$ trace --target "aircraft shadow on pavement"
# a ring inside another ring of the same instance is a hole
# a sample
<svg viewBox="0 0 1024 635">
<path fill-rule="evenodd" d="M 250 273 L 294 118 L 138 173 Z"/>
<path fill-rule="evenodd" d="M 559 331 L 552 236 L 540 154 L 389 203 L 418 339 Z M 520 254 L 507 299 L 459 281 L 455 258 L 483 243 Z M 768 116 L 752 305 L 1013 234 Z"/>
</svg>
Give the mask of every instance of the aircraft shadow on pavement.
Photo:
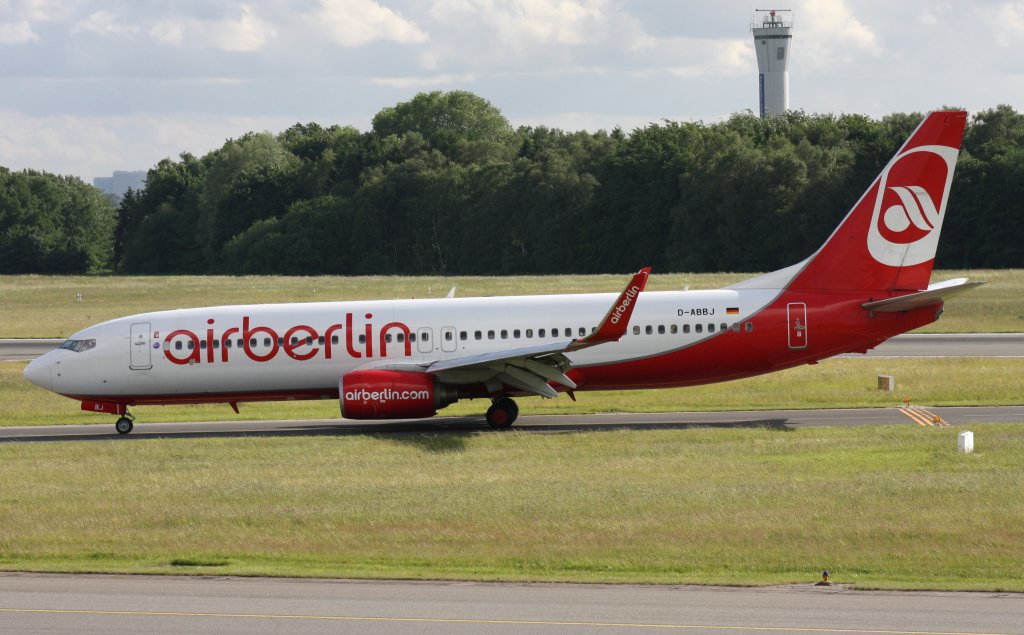
<svg viewBox="0 0 1024 635">
<path fill-rule="evenodd" d="M 341 422 L 334 424 L 289 425 L 263 430 L 210 430 L 178 432 L 146 431 L 146 424 L 138 425 L 130 435 L 120 435 L 105 426 L 98 426 L 95 434 L 63 434 L 59 433 L 12 437 L 3 437 L 0 429 L 0 443 L 26 442 L 81 441 L 136 441 L 160 439 L 182 439 L 317 436 L 355 436 L 360 435 L 389 437 L 399 442 L 411 444 L 433 454 L 463 450 L 463 439 L 466 434 L 539 433 L 559 433 L 563 434 L 625 430 L 682 430 L 708 428 L 761 429 L 786 432 L 794 429 L 785 418 L 738 421 L 669 422 L 571 423 L 539 424 L 522 423 L 509 431 L 491 430 L 481 417 L 462 417 L 456 418 L 371 424 Z"/>
</svg>

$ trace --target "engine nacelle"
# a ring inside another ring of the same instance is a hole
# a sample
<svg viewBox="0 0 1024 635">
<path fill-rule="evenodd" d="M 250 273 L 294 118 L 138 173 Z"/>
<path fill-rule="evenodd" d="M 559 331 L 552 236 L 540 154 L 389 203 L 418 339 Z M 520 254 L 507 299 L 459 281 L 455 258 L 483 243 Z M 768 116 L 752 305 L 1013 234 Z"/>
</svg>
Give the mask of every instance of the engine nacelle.
<svg viewBox="0 0 1024 635">
<path fill-rule="evenodd" d="M 424 373 L 388 370 L 361 370 L 345 374 L 339 381 L 339 393 L 342 417 L 349 419 L 403 419 L 422 418 L 434 416 L 438 410 L 458 400 L 457 394 L 452 388 L 439 382 L 435 376 Z"/>
</svg>

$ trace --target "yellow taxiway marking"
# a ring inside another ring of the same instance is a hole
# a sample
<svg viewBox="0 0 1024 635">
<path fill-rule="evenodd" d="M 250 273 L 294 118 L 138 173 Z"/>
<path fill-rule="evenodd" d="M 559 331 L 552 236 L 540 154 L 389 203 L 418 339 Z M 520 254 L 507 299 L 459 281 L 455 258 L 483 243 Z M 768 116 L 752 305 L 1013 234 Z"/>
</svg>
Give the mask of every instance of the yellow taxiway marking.
<svg viewBox="0 0 1024 635">
<path fill-rule="evenodd" d="M 716 625 L 656 624 L 584 621 L 490 619 L 364 616 L 279 614 L 214 613 L 208 612 L 126 611 L 70 609 L 0 608 L 0 613 L 70 614 L 102 616 L 190 617 L 202 617 L 248 619 L 313 620 L 348 622 L 373 622 L 467 624 L 491 624 L 525 626 L 546 626 L 563 627 L 570 626 L 677 630 L 695 630 L 699 629 L 729 631 L 787 632 L 816 633 L 842 633 L 864 635 L 1009 635 L 1005 633 L 990 633 L 865 629 Z"/>
<path fill-rule="evenodd" d="M 947 427 L 949 424 L 940 417 L 920 406 L 912 406 L 911 405 L 898 407 L 898 410 L 921 426 L 926 426 Z"/>
</svg>

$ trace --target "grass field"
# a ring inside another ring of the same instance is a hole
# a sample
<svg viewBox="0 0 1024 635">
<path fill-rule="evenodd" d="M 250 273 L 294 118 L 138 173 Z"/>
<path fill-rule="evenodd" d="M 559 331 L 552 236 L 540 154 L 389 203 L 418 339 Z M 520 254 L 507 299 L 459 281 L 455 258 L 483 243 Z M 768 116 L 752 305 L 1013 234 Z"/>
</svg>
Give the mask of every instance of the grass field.
<svg viewBox="0 0 1024 635">
<path fill-rule="evenodd" d="M 943 405 L 1024 404 L 1024 358 L 920 358 L 916 359 L 848 358 L 831 360 L 767 375 L 719 384 L 687 388 L 661 390 L 580 392 L 575 403 L 564 395 L 555 399 L 525 398 L 518 401 L 523 414 L 591 413 L 596 412 L 649 412 L 685 410 L 792 409 L 839 407 L 885 407 L 898 405 L 907 396 L 917 405 Z M 0 425 L 47 425 L 69 423 L 112 424 L 114 417 L 79 410 L 79 403 L 28 384 L 22 377 L 23 362 L 0 362 Z M 340 415 L 337 401 L 320 401 L 241 404 L 241 415 L 237 415 L 226 405 L 138 407 L 131 409 L 140 422 L 336 418 Z M 444 416 L 482 415 L 488 404 L 485 400 L 462 401 L 440 412 Z M 878 374 L 895 375 L 898 391 L 891 393 L 876 390 Z"/>
<path fill-rule="evenodd" d="M 66 337 L 80 329 L 105 320 L 146 311 L 227 304 L 425 297 L 442 297 L 455 285 L 459 296 L 472 296 L 617 291 L 629 280 L 625 275 L 481 277 L 244 277 L 186 276 L 150 277 L 43 276 L 0 276 L 0 338 L 47 337 Z M 935 282 L 959 276 L 990 282 L 950 301 L 941 320 L 921 332 L 1024 332 L 1024 273 L 1020 270 L 981 270 L 977 271 L 940 271 L 932 275 Z M 750 277 L 755 274 L 659 274 L 655 273 L 646 287 L 650 290 L 662 290 L 718 288 Z"/>
<path fill-rule="evenodd" d="M 504 433 L 38 443 L 0 446 L 0 570 L 22 570 L 455 579 L 738 584 L 808 583 L 829 568 L 835 581 L 870 588 L 978 589 L 1024 591 L 1024 488 L 1024 439 L 1018 425 L 974 425 L 976 453 L 957 455 L 955 428 L 921 428 L 909 425 L 886 427 L 595 432 L 560 434 Z"/>
</svg>

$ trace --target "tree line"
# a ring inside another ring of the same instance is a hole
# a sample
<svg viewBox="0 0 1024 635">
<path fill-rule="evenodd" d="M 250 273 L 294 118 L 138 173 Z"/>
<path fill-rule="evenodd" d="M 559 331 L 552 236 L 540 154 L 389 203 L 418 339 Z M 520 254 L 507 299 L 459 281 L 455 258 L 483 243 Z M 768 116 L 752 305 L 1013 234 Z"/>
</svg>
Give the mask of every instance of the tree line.
<svg viewBox="0 0 1024 635">
<path fill-rule="evenodd" d="M 763 120 L 746 111 L 718 123 L 661 121 L 630 132 L 570 132 L 544 127 L 512 127 L 495 106 L 470 92 L 425 92 L 376 114 L 367 133 L 350 127 L 298 124 L 279 134 L 248 133 L 199 158 L 188 153 L 162 161 L 148 172 L 145 190 L 128 193 L 116 211 L 109 238 L 97 241 L 110 267 L 118 273 L 333 274 L 497 274 L 627 272 L 648 264 L 661 271 L 767 271 L 797 262 L 816 250 L 922 118 L 921 113 L 895 114 L 877 120 L 860 115 L 789 113 Z M 1024 192 L 1024 116 L 1007 105 L 973 114 L 965 135 L 938 254 L 939 267 L 1024 267 L 1024 252 L 1019 248 Z M 11 226 L 3 216 L 0 226 L 5 241 Z M 88 266 L 105 261 L 101 253 Z"/>
</svg>

